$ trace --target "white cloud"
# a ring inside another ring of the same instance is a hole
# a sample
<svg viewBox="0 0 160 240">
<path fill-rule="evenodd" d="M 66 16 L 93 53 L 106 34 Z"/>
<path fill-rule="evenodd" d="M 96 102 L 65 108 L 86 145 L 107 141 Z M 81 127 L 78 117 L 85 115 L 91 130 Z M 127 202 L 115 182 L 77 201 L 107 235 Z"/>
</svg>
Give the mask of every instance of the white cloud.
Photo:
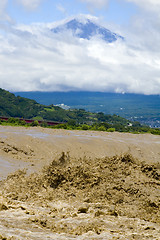
<svg viewBox="0 0 160 240">
<path fill-rule="evenodd" d="M 23 5 L 26 9 L 30 10 L 34 10 L 39 6 L 42 1 L 45 1 L 43 0 L 16 0 L 19 4 Z"/>
<path fill-rule="evenodd" d="M 13 19 L 8 15 L 7 10 L 7 5 L 9 1 L 7 0 L 0 0 L 0 21 L 6 21 L 12 23 L 13 23 Z M 28 10 L 34 10 L 39 6 L 42 1 L 46 1 L 44 0 L 13 0 L 16 2 L 19 4 L 20 4 Z"/>
<path fill-rule="evenodd" d="M 78 90 L 103 91 L 122 92 L 129 92 L 151 94 L 160 94 L 160 53 L 149 50 L 140 45 L 127 43 L 127 41 L 120 41 L 110 44 L 105 43 L 103 40 L 94 38 L 89 41 L 87 40 L 74 38 L 70 33 L 52 34 L 45 24 L 39 24 L 30 26 L 20 26 L 10 32 L 5 38 L 1 36 L 0 41 L 0 87 L 10 90 L 19 91 L 55 91 Z"/>
<path fill-rule="evenodd" d="M 127 29 L 123 29 L 122 35 L 125 37 L 125 41 L 118 41 L 111 44 L 107 44 L 103 41 L 99 39 L 85 40 L 74 38 L 71 33 L 57 34 L 51 33 L 48 28 L 49 24 L 44 24 L 16 26 L 7 26 L 8 28 L 5 35 L 0 35 L 0 87 L 10 90 L 21 91 L 55 91 L 78 90 L 125 92 L 152 94 L 160 94 L 160 23 L 160 0 L 123 0 L 133 2 L 140 6 L 142 11 L 133 18 Z M 40 4 L 40 0 L 16 0 L 28 9 L 34 10 Z M 101 8 L 107 6 L 108 1 L 102 0 L 103 1 L 79 0 L 88 3 L 92 8 Z M 0 20 L 10 20 L 5 11 L 7 0 L 0 0 Z"/>
<path fill-rule="evenodd" d="M 1 0 L 0 3 L 0 21 L 6 21 L 11 22 L 11 18 L 9 16 L 6 12 L 6 8 L 7 6 L 8 0 Z"/>
<path fill-rule="evenodd" d="M 65 8 L 60 4 L 58 4 L 57 7 L 58 10 L 64 14 L 68 13 L 67 12 Z"/>
<path fill-rule="evenodd" d="M 3 14 L 4 9 L 5 9 L 7 4 L 7 0 L 1 0 L 0 3 L 0 14 Z"/>
<path fill-rule="evenodd" d="M 160 1 L 158 0 L 126 0 L 126 1 L 135 3 L 143 9 L 149 10 L 150 11 L 154 11 L 158 12 L 160 9 Z"/>
<path fill-rule="evenodd" d="M 144 9 L 146 9 L 150 11 L 152 11 L 153 10 L 158 12 L 160 8 L 160 1 L 158 0 L 120 0 L 123 1 L 130 2 L 134 3 Z M 78 0 L 87 4 L 93 8 L 102 8 L 108 5 L 109 2 L 111 2 L 111 0 Z"/>
<path fill-rule="evenodd" d="M 86 3 L 89 7 L 90 9 L 99 8 L 100 9 L 107 6 L 108 5 L 108 1 L 110 0 L 97 0 L 99 1 L 95 0 L 79 0 L 82 2 Z"/>
</svg>

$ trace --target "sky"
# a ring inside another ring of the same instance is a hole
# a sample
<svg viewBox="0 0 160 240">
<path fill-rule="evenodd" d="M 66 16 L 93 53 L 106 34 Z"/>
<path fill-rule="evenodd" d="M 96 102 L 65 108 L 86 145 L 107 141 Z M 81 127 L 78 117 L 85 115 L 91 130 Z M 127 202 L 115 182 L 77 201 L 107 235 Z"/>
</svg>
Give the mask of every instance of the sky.
<svg viewBox="0 0 160 240">
<path fill-rule="evenodd" d="M 160 94 L 160 0 L 0 0 L 0 87 L 13 92 L 24 91 L 91 91 L 146 94 Z M 124 37 L 124 40 L 120 39 L 112 43 L 107 43 L 99 37 L 94 37 L 90 39 L 81 39 L 66 31 L 58 34 L 53 33 L 50 29 L 76 17 L 80 19 L 87 18 L 93 19 L 94 22 Z"/>
</svg>

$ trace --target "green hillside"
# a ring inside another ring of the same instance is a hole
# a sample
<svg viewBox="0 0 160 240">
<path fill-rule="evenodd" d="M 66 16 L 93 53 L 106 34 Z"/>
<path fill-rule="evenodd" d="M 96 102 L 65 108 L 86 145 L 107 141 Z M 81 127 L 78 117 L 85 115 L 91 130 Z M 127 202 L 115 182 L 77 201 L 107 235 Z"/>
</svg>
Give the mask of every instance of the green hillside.
<svg viewBox="0 0 160 240">
<path fill-rule="evenodd" d="M 155 134 L 160 134 L 160 129 L 153 129 L 147 126 L 143 126 L 138 122 L 132 122 L 126 119 L 116 115 L 111 115 L 105 114 L 101 112 L 97 113 L 93 113 L 82 109 L 71 109 L 65 110 L 57 106 L 51 105 L 47 106 L 38 103 L 34 100 L 18 96 L 17 97 L 13 94 L 5 90 L 0 89 L 0 116 L 3 117 L 16 118 L 20 118 L 38 120 L 44 120 L 55 121 L 63 123 L 58 126 L 59 128 L 72 129 L 92 130 L 109 131 L 129 132 L 140 133 L 147 132 Z M 16 124 L 23 124 L 18 122 L 16 120 Z M 8 121 L 14 123 L 13 118 L 12 121 Z"/>
<path fill-rule="evenodd" d="M 38 103 L 34 100 L 29 99 L 18 96 L 17 97 L 13 94 L 5 90 L 1 89 L 0 90 L 0 116 L 13 117 L 18 117 L 28 119 L 40 119 L 57 121 L 64 122 L 62 121 L 67 121 L 71 118 L 72 120 L 72 118 L 76 119 L 76 115 L 59 107 L 51 105 L 50 106 L 46 106 Z"/>
<path fill-rule="evenodd" d="M 15 97 L 15 95 L 11 93 L 0 88 L 0 116 L 13 117 L 18 117 L 31 118 L 38 115 L 38 114 L 44 107 L 36 102 L 36 101 L 21 97 Z"/>
<path fill-rule="evenodd" d="M 65 110 L 57 106 L 52 105 L 48 106 L 43 105 L 38 103 L 34 100 L 29 99 L 18 96 L 17 97 L 13 94 L 5 90 L 1 89 L 0 90 L 0 116 L 13 117 L 18 117 L 32 119 L 39 119 L 50 120 L 54 121 L 65 122 L 73 120 L 77 123 L 88 123 L 103 122 L 118 123 L 120 122 L 124 124 L 127 124 L 128 120 L 125 119 L 115 115 L 111 116 L 112 115 L 106 115 L 102 113 L 94 113 L 88 112 L 83 109 L 73 109 Z"/>
</svg>

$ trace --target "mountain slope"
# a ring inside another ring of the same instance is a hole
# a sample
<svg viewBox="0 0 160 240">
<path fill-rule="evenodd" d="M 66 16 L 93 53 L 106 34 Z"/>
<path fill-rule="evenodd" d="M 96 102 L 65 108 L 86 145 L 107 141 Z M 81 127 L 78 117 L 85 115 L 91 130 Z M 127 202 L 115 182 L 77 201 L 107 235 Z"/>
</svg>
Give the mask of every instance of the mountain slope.
<svg viewBox="0 0 160 240">
<path fill-rule="evenodd" d="M 105 114 L 102 112 L 95 113 L 87 111 L 83 109 L 70 109 L 66 110 L 52 104 L 48 106 L 40 104 L 33 100 L 25 98 L 18 96 L 17 97 L 13 94 L 0 88 L 0 116 L 5 117 L 17 117 L 26 119 L 55 121 L 68 124 L 61 124 L 65 129 L 77 129 L 88 130 L 90 129 L 95 130 L 106 131 L 110 131 L 131 132 L 147 132 L 155 134 L 160 134 L 159 129 L 152 129 L 149 127 L 141 125 L 139 122 L 133 122 L 121 117 L 114 114 L 114 115 Z"/>
<path fill-rule="evenodd" d="M 40 104 L 33 100 L 26 98 L 18 96 L 17 97 L 13 94 L 0 88 L 0 116 L 13 117 L 27 118 L 32 119 L 50 120 L 54 121 L 63 122 L 73 121 L 74 119 L 74 124 L 76 123 L 81 124 L 88 123 L 86 124 L 99 123 L 104 122 L 112 124 L 116 124 L 120 125 L 125 126 L 128 124 L 128 120 L 124 118 L 114 115 L 109 115 L 102 113 L 94 113 L 86 111 L 83 109 L 70 109 L 66 110 L 54 105 L 53 104 L 48 106 Z"/>
<path fill-rule="evenodd" d="M 105 41 L 109 43 L 116 41 L 118 39 L 123 39 L 123 37 L 115 33 L 114 33 L 107 29 L 95 23 L 89 19 L 86 18 L 85 21 L 82 21 L 78 19 L 74 18 L 75 19 L 70 20 L 64 24 L 60 25 L 55 28 L 51 29 L 54 33 L 58 33 L 69 30 L 72 31 L 73 35 L 79 38 L 87 39 L 89 40 L 93 37 L 98 36 L 102 38 Z"/>
<path fill-rule="evenodd" d="M 38 104 L 36 101 L 18 96 L 16 98 L 14 94 L 13 94 L 0 88 L 0 116 L 13 117 L 17 117 L 32 118 L 32 117 L 37 115 L 39 111 L 40 111 L 43 109 L 42 105 Z"/>
<path fill-rule="evenodd" d="M 0 88 L 0 116 L 11 117 L 18 117 L 28 119 L 35 119 L 33 118 L 48 120 L 58 121 L 60 122 L 67 121 L 73 118 L 76 118 L 76 115 L 72 114 L 57 106 L 49 105 L 51 106 L 46 106 L 38 103 L 34 100 L 18 96 L 17 97 L 13 94 L 7 91 Z"/>
</svg>

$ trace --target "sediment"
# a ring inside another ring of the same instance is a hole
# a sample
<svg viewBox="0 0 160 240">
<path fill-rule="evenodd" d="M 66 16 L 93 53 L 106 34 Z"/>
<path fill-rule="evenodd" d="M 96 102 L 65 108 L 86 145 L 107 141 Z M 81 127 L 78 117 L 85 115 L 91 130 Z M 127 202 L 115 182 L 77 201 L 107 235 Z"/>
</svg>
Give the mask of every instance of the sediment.
<svg viewBox="0 0 160 240">
<path fill-rule="evenodd" d="M 37 171 L 28 172 L 28 169 L 20 169 L 10 174 L 4 179 L 0 183 L 0 239 L 80 239 L 143 239 L 158 240 L 160 235 L 159 214 L 160 200 L 159 196 L 160 184 L 160 169 L 158 161 L 150 161 L 135 157 L 129 152 L 123 153 L 111 156 L 100 156 L 100 152 L 93 156 L 90 152 L 87 157 L 86 150 L 84 150 L 81 144 L 77 151 L 81 151 L 80 157 L 71 151 L 67 151 L 59 152 L 45 161 L 40 151 L 40 161 L 41 163 Z M 38 154 L 36 142 L 42 142 L 33 138 L 34 144 L 26 146 L 21 142 L 18 146 L 18 141 L 13 142 L 13 135 L 11 139 L 4 139 L 2 144 L 4 149 L 8 144 L 11 151 L 8 151 L 9 156 L 14 156 L 14 162 L 17 155 L 26 161 L 36 164 Z M 45 152 L 50 146 L 55 146 L 52 141 L 49 145 L 43 147 Z M 13 154 L 12 151 L 18 152 Z M 72 146 L 74 149 L 74 142 Z"/>
</svg>

